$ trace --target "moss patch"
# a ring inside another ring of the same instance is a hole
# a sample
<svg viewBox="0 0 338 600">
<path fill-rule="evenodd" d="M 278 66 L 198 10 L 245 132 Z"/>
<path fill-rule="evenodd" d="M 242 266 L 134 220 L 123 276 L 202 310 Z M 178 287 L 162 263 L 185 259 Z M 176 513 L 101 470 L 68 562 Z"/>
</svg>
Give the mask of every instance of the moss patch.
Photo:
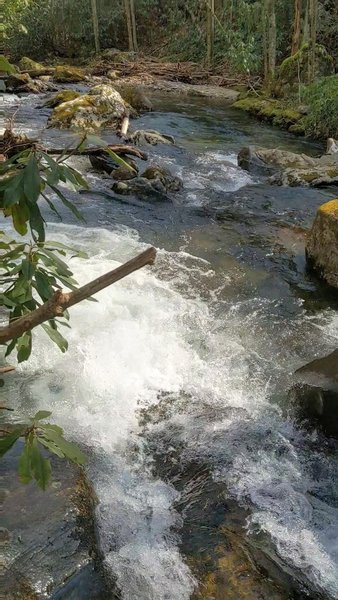
<svg viewBox="0 0 338 600">
<path fill-rule="evenodd" d="M 58 106 L 63 103 L 68 102 L 77 98 L 80 96 L 80 93 L 74 90 L 63 90 L 59 92 L 44 104 L 44 107 L 54 108 Z"/>
<path fill-rule="evenodd" d="M 247 96 L 247 97 L 237 101 L 233 105 L 234 107 L 245 111 L 261 120 L 268 122 L 281 128 L 290 130 L 291 127 L 298 126 L 303 118 L 303 115 L 297 110 L 284 105 L 283 103 L 278 100 Z M 302 126 L 300 125 L 296 133 L 300 134 L 304 132 Z"/>
<path fill-rule="evenodd" d="M 60 65 L 55 68 L 54 76 L 54 80 L 61 83 L 74 82 L 80 82 L 85 80 L 85 75 L 82 69 L 77 68 L 68 66 L 62 66 Z"/>
<path fill-rule="evenodd" d="M 21 71 L 44 71 L 45 67 L 41 64 L 27 57 L 22 57 L 19 63 L 19 67 Z"/>
<path fill-rule="evenodd" d="M 338 218 L 338 199 L 334 199 L 321 205 L 318 210 L 321 213 L 326 214 L 330 214 Z"/>
</svg>

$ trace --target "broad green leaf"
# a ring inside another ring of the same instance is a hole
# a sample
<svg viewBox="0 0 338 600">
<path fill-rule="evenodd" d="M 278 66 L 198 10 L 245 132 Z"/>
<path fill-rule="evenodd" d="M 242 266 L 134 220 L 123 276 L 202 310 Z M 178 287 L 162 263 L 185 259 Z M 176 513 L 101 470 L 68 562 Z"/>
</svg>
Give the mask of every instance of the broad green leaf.
<svg viewBox="0 0 338 600">
<path fill-rule="evenodd" d="M 29 214 L 27 210 L 27 207 L 21 203 L 15 204 L 11 207 L 11 213 L 14 229 L 21 235 L 25 235 L 27 232 L 27 222 Z"/>
<path fill-rule="evenodd" d="M 37 204 L 32 204 L 29 206 L 30 214 L 29 223 L 33 237 L 35 241 L 44 242 L 45 240 L 45 233 L 44 220 L 42 216 L 39 208 Z M 33 233 L 36 232 L 37 236 Z"/>
<path fill-rule="evenodd" d="M 56 433 L 61 436 L 63 436 L 64 431 L 63 430 L 60 426 L 53 424 L 48 423 L 46 424 L 41 425 L 41 429 L 49 431 L 50 430 Z"/>
<path fill-rule="evenodd" d="M 31 446 L 29 441 L 26 441 L 22 453 L 19 458 L 18 469 L 19 478 L 20 482 L 24 484 L 28 484 L 32 479 L 33 475 L 31 467 Z"/>
<path fill-rule="evenodd" d="M 19 339 L 18 337 L 17 344 L 18 348 L 17 357 L 19 363 L 28 360 L 29 357 L 31 353 L 32 347 L 32 336 L 31 332 L 25 332 Z"/>
<path fill-rule="evenodd" d="M 34 266 L 31 261 L 31 260 L 27 257 L 22 260 L 21 267 L 21 271 L 26 279 L 26 280 L 30 281 L 32 278 L 35 270 Z"/>
<path fill-rule="evenodd" d="M 51 189 L 55 192 L 61 201 L 74 215 L 78 220 L 85 221 L 84 217 L 82 215 L 74 204 L 68 200 L 56 186 L 52 185 L 50 185 Z"/>
<path fill-rule="evenodd" d="M 0 438 L 0 457 L 3 457 L 6 453 L 15 443 L 19 438 L 21 436 L 22 436 L 25 430 L 25 426 L 21 426 L 19 427 L 18 427 L 14 430 Z"/>
<path fill-rule="evenodd" d="M 51 411 L 41 410 L 39 410 L 31 420 L 35 422 L 35 421 L 39 421 L 48 418 L 52 413 Z"/>
<path fill-rule="evenodd" d="M 66 458 L 77 464 L 86 464 L 87 459 L 84 453 L 74 444 L 66 440 L 59 434 L 53 430 L 44 428 L 44 437 L 49 441 L 51 441 L 62 451 Z"/>
<path fill-rule="evenodd" d="M 24 171 L 22 170 L 16 174 L 12 177 L 1 181 L 1 186 L 4 190 L 3 199 L 3 206 L 4 208 L 12 206 L 19 203 L 22 200 L 25 204 L 26 199 L 23 187 L 23 183 Z"/>
<path fill-rule="evenodd" d="M 38 441 L 54 454 L 60 458 L 65 458 L 65 456 L 58 446 L 51 441 L 46 439 L 42 437 L 38 437 Z"/>
<path fill-rule="evenodd" d="M 31 470 L 36 481 L 40 488 L 44 490 L 46 489 L 50 479 L 51 475 L 51 465 L 49 460 L 44 458 L 39 449 L 35 439 L 30 447 L 29 445 L 30 460 Z"/>
<path fill-rule="evenodd" d="M 42 324 L 42 327 L 46 332 L 52 341 L 57 344 L 57 345 L 64 354 L 68 348 L 68 343 L 59 332 L 58 330 L 53 329 L 50 325 L 44 324 Z"/>
<path fill-rule="evenodd" d="M 26 197 L 29 202 L 35 204 L 38 200 L 40 194 L 41 186 L 41 180 L 40 176 L 38 163 L 35 155 L 32 153 L 30 157 L 27 165 L 24 170 L 23 185 L 24 192 Z"/>
<path fill-rule="evenodd" d="M 38 292 L 41 298 L 44 302 L 50 298 L 53 293 L 53 289 L 49 282 L 49 279 L 47 275 L 40 270 L 36 270 L 34 280 L 35 278 L 35 284 L 34 286 Z"/>
</svg>

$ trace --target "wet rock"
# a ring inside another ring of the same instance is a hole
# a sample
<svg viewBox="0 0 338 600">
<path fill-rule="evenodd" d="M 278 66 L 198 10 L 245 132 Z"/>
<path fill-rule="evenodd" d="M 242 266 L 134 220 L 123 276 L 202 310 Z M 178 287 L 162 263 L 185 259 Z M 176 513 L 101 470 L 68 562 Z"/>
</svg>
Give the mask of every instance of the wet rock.
<svg viewBox="0 0 338 600">
<path fill-rule="evenodd" d="M 313 422 L 321 427 L 325 434 L 334 437 L 338 439 L 338 349 L 327 356 L 313 361 L 307 364 L 296 371 L 295 376 L 296 383 L 290 392 L 289 397 L 294 408 L 299 417 Z"/>
<path fill-rule="evenodd" d="M 45 66 L 27 57 L 22 57 L 20 61 L 19 62 L 19 67 L 22 72 L 31 71 L 36 71 L 34 72 L 43 71 L 45 70 Z"/>
<path fill-rule="evenodd" d="M 45 93 L 49 91 L 54 91 L 56 88 L 52 84 L 38 80 L 33 80 L 28 73 L 13 73 L 6 78 L 5 82 L 7 91 L 14 93 L 33 93 L 31 94 Z"/>
<path fill-rule="evenodd" d="M 183 188 L 183 184 L 181 179 L 172 175 L 168 170 L 163 167 L 156 165 L 149 166 L 143 173 L 142 177 L 154 182 L 155 181 L 160 181 L 163 185 L 167 191 L 176 192 Z"/>
<path fill-rule="evenodd" d="M 306 248 L 306 252 L 309 266 L 331 286 L 338 288 L 338 199 L 334 199 L 320 206 L 311 230 Z"/>
<path fill-rule="evenodd" d="M 127 182 L 118 181 L 113 184 L 112 189 L 114 192 L 120 195 L 135 195 L 143 200 L 152 201 L 169 201 L 170 199 L 164 186 L 159 180 L 150 181 L 147 179 L 142 177 L 138 177 Z"/>
<path fill-rule="evenodd" d="M 77 98 L 81 95 L 80 92 L 74 91 L 76 90 L 72 90 L 68 89 L 70 90 L 63 90 L 59 92 L 43 104 L 42 107 L 54 108 L 65 102 L 68 102 Z"/>
<path fill-rule="evenodd" d="M 272 175 L 270 182 L 279 185 L 286 185 L 297 186 L 299 185 L 316 187 L 326 185 L 332 185 L 338 183 L 338 154 L 324 155 L 319 158 L 315 158 L 302 154 L 298 154 L 278 149 L 269 149 L 260 147 L 251 146 L 242 148 L 238 155 L 238 163 L 240 167 L 250 172 Z"/>
<path fill-rule="evenodd" d="M 191 600 L 288 600 L 289 595 L 275 584 L 259 570 L 250 557 L 244 538 L 228 529 L 224 528 L 223 534 L 224 540 L 223 544 L 219 544 L 213 551 L 214 556 L 206 569 L 208 562 L 204 555 L 204 570 L 206 572 Z M 222 537 L 222 528 L 216 536 Z"/>
<path fill-rule="evenodd" d="M 338 153 L 338 140 L 336 140 L 333 138 L 328 138 L 327 143 L 327 147 L 326 154 L 330 155 L 333 154 Z"/>
<path fill-rule="evenodd" d="M 140 87 L 136 86 L 121 84 L 116 83 L 115 86 L 121 95 L 124 101 L 128 104 L 139 113 L 139 112 L 150 111 L 152 110 L 152 105 L 149 99 Z"/>
<path fill-rule="evenodd" d="M 175 144 L 175 140 L 172 136 L 164 134 L 154 130 L 137 130 L 131 134 L 127 137 L 127 141 L 135 145 L 141 145 L 148 144 L 152 145 L 163 144 Z"/>
<path fill-rule="evenodd" d="M 111 80 L 112 81 L 116 81 L 119 77 L 119 72 L 116 70 L 111 70 L 107 72 L 107 78 Z"/>
<path fill-rule="evenodd" d="M 111 127 L 117 130 L 124 117 L 128 115 L 128 109 L 120 94 L 112 87 L 108 85 L 102 84 L 93 87 L 89 92 L 69 101 L 65 102 L 54 108 L 53 112 L 49 120 L 49 126 L 63 128 L 73 128 L 88 131 L 94 131 L 101 127 Z"/>
<path fill-rule="evenodd" d="M 106 592 L 100 556 L 97 550 L 93 517 L 95 503 L 92 491 L 81 470 L 58 459 L 52 458 L 53 472 L 53 480 L 47 491 L 43 492 L 33 483 L 26 485 L 19 483 L 17 475 L 17 461 L 22 449 L 21 444 L 17 444 L 2 460 L 2 483 L 4 512 L 3 523 L 5 534 L 3 538 L 3 568 L 2 591 L 7 600 L 30 600 L 44 598 L 62 599 L 101 600 L 115 596 L 113 592 L 108 596 Z"/>
<path fill-rule="evenodd" d="M 55 67 L 54 76 L 54 80 L 59 83 L 72 83 L 81 82 L 86 79 L 85 74 L 83 70 L 75 67 L 65 66 L 60 66 Z"/>
<path fill-rule="evenodd" d="M 139 170 L 136 162 L 127 156 L 123 157 L 123 161 L 132 167 L 132 170 L 115 162 L 113 158 L 109 155 L 103 152 L 100 154 L 90 154 L 89 157 L 92 166 L 96 170 L 107 173 L 117 180 L 128 180 L 133 178 L 137 176 Z"/>
</svg>

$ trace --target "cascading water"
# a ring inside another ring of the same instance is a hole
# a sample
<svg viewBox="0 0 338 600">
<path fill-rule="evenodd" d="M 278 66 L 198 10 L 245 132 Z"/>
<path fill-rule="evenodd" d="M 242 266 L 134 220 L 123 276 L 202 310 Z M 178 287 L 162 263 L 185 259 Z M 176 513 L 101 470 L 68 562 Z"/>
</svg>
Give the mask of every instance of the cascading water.
<svg viewBox="0 0 338 600">
<path fill-rule="evenodd" d="M 151 439 L 156 439 L 156 451 L 164 457 L 172 447 L 178 446 L 183 467 L 194 460 L 206 465 L 215 481 L 224 487 L 224 492 L 250 511 L 247 535 L 254 536 L 263 531 L 270 537 L 277 554 L 286 566 L 301 570 L 309 583 L 323 597 L 338 598 L 337 493 L 334 483 L 337 465 L 335 455 L 316 445 L 317 434 L 304 432 L 283 415 L 281 398 L 290 384 L 290 374 L 313 355 L 314 346 L 320 356 L 336 346 L 338 320 L 332 310 L 308 311 L 300 294 L 290 293 L 288 282 L 296 280 L 303 295 L 312 289 L 297 261 L 266 250 L 264 241 L 277 233 L 276 219 L 284 225 L 295 221 L 296 208 L 303 219 L 304 197 L 318 205 L 313 192 L 290 198 L 285 192 L 253 191 L 256 181 L 233 164 L 232 156 L 241 140 L 236 127 L 224 150 L 199 142 L 194 159 L 168 151 L 161 157 L 188 180 L 182 205 L 204 207 L 210 200 L 229 211 L 217 224 L 196 213 L 179 213 L 171 207 L 122 207 L 105 199 L 85 196 L 81 201 L 89 223 L 87 228 L 70 225 L 49 225 L 47 236 L 87 250 L 89 260 L 70 258 L 70 265 L 80 283 L 93 279 L 143 250 L 151 240 L 160 248 L 156 265 L 138 272 L 97 295 L 98 303 L 86 302 L 71 309 L 72 330 L 66 331 L 70 350 L 62 356 L 42 331 L 35 334 L 39 341 L 28 364 L 19 367 L 26 374 L 24 393 L 15 400 L 21 413 L 32 412 L 32 407 L 50 409 L 69 436 L 85 445 L 90 458 L 88 472 L 100 501 L 97 512 L 101 544 L 107 564 L 116 578 L 124 600 L 189 600 L 196 582 L 180 552 L 180 533 L 184 515 L 178 512 L 179 492 L 152 469 Z M 157 410 L 158 419 L 144 435 L 139 414 Z M 174 133 L 171 119 L 155 114 L 169 134 Z M 190 129 L 187 115 L 178 115 L 177 130 Z M 164 397 L 170 398 L 170 410 L 162 410 Z M 203 121 L 203 135 L 210 125 Z M 225 195 L 236 190 L 237 196 Z"/>
</svg>

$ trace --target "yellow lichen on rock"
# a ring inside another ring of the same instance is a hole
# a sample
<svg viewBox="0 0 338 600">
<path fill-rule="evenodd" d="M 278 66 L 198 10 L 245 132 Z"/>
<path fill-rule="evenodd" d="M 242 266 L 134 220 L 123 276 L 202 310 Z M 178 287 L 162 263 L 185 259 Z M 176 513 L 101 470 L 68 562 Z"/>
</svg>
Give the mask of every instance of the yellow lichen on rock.
<svg viewBox="0 0 338 600">
<path fill-rule="evenodd" d="M 338 288 L 338 199 L 333 199 L 319 207 L 309 238 L 306 250 L 309 264 L 316 272 L 321 277 L 331 286 Z"/>
</svg>

